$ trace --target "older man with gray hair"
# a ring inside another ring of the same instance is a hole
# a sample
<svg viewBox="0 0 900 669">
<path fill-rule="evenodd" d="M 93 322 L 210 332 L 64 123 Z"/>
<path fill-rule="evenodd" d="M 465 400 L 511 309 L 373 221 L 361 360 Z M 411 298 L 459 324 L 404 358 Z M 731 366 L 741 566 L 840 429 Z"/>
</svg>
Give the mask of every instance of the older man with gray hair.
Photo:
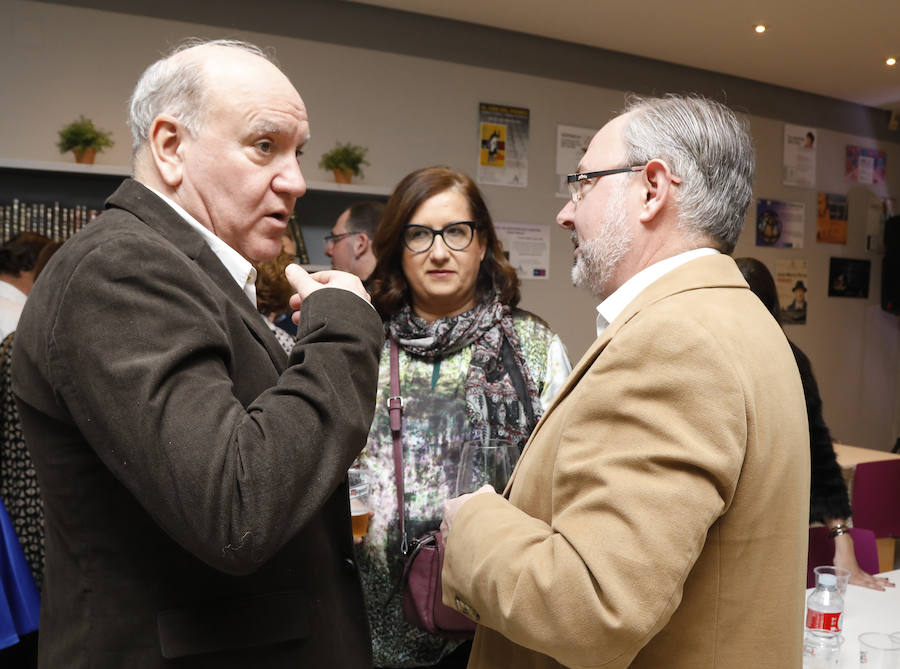
<svg viewBox="0 0 900 669">
<path fill-rule="evenodd" d="M 352 545 L 346 473 L 365 441 L 374 407 L 381 324 L 358 278 L 338 271 L 309 275 L 296 265 L 288 268 L 296 309 L 302 300 L 296 344 L 287 356 L 255 308 L 255 263 L 277 256 L 294 203 L 307 189 L 297 160 L 310 134 L 305 105 L 288 79 L 257 47 L 237 42 L 189 43 L 145 70 L 130 101 L 135 173 L 108 199 L 106 211 L 65 245 L 46 268 L 22 315 L 13 358 L 13 383 L 26 438 L 40 477 L 46 517 L 46 560 L 39 653 L 41 667 L 91 668 L 226 667 L 371 667 L 370 643 Z"/>
<path fill-rule="evenodd" d="M 572 197 L 556 218 L 575 242 L 574 280 L 598 295 L 597 336 L 536 428 L 502 497 L 487 489 L 448 502 L 445 508 L 446 558 L 443 573 L 444 601 L 479 622 L 469 669 L 496 667 L 784 668 L 800 667 L 809 485 L 809 451 L 802 386 L 791 351 L 777 323 L 749 289 L 731 257 L 751 197 L 754 160 L 749 134 L 735 115 L 723 105 L 700 97 L 672 97 L 635 100 L 597 133 L 569 183 Z"/>
</svg>

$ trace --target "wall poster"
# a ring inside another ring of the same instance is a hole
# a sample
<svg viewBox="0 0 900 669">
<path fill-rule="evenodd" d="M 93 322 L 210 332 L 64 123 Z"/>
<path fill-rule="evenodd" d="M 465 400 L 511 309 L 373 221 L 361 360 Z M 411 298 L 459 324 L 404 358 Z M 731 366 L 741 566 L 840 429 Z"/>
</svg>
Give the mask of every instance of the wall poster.
<svg viewBox="0 0 900 669">
<path fill-rule="evenodd" d="M 776 262 L 775 282 L 779 301 L 781 323 L 788 325 L 806 324 L 808 307 L 806 298 L 808 279 L 808 269 L 807 260 L 780 260 Z"/>
<path fill-rule="evenodd" d="M 598 130 L 564 125 L 557 125 L 557 158 L 556 163 L 557 185 L 556 196 L 568 198 L 569 194 L 566 176 L 578 171 L 578 164 L 586 152 L 592 138 Z"/>
<path fill-rule="evenodd" d="M 504 254 L 521 279 L 549 279 L 550 239 L 550 226 L 538 224 L 495 222 L 496 233 L 503 246 Z"/>
<path fill-rule="evenodd" d="M 843 297 L 868 298 L 871 262 L 868 260 L 833 257 L 830 259 L 828 297 Z"/>
<path fill-rule="evenodd" d="M 818 197 L 816 242 L 846 244 L 847 240 L 848 210 L 848 198 L 844 195 L 819 192 Z"/>
<path fill-rule="evenodd" d="M 477 181 L 481 184 L 527 187 L 527 159 L 529 139 L 529 109 L 486 103 L 479 103 L 479 162 L 477 170 Z"/>
<path fill-rule="evenodd" d="M 884 184 L 886 172 L 886 155 L 884 151 L 852 145 L 846 145 L 845 179 L 863 184 Z"/>
<path fill-rule="evenodd" d="M 756 234 L 756 245 L 780 248 L 803 248 L 803 233 L 805 217 L 805 204 L 800 202 L 789 202 L 759 199 L 757 203 Z"/>
<path fill-rule="evenodd" d="M 815 186 L 816 174 L 816 129 L 786 124 L 784 130 L 783 167 L 783 185 L 807 187 L 811 188 Z"/>
</svg>

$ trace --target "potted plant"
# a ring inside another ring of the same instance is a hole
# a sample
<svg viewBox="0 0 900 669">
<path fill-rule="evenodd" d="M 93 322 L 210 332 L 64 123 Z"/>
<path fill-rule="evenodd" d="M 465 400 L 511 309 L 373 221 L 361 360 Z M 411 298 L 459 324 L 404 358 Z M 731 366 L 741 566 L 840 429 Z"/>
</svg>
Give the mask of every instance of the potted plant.
<svg viewBox="0 0 900 669">
<path fill-rule="evenodd" d="M 321 156 L 319 167 L 325 170 L 332 170 L 336 183 L 351 183 L 352 176 L 359 176 L 363 175 L 361 165 L 370 165 L 365 159 L 368 148 L 348 143 L 344 144 L 337 142 L 335 147 Z"/>
<path fill-rule="evenodd" d="M 96 128 L 91 120 L 80 114 L 79 119 L 70 123 L 58 131 L 59 137 L 57 145 L 61 153 L 73 151 L 77 163 L 93 164 L 96 153 L 114 145 L 114 142 L 111 137 L 111 133 Z"/>
</svg>

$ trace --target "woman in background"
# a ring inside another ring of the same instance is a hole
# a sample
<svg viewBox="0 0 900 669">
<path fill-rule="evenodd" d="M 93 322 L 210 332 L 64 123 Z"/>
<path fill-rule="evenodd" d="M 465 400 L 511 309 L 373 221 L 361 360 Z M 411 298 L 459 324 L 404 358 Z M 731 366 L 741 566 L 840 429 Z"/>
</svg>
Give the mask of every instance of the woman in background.
<svg viewBox="0 0 900 669">
<path fill-rule="evenodd" d="M 888 579 L 871 575 L 861 569 L 856 561 L 852 536 L 841 529 L 847 527 L 847 520 L 851 515 L 848 491 L 835 455 L 831 436 L 823 417 L 822 402 L 809 359 L 794 343 L 789 340 L 800 374 L 806 402 L 809 427 L 811 466 L 810 523 L 822 523 L 833 530 L 835 547 L 833 565 L 847 569 L 851 572 L 850 583 L 878 590 L 895 586 Z M 766 266 L 760 261 L 753 258 L 735 258 L 736 262 L 751 289 L 780 323 L 780 308 L 774 279 Z"/>
<path fill-rule="evenodd" d="M 372 302 L 385 322 L 386 336 L 399 344 L 400 392 L 403 398 L 403 448 L 406 530 L 410 539 L 440 526 L 443 502 L 453 497 L 460 445 L 464 440 L 498 438 L 512 441 L 521 450 L 542 413 L 571 370 L 562 342 L 541 318 L 515 307 L 519 300 L 519 280 L 503 253 L 482 195 L 469 176 L 449 168 L 433 167 L 416 171 L 401 180 L 387 204 L 373 243 L 378 263 L 370 279 Z M 466 667 L 470 643 L 442 639 L 410 626 L 403 620 L 399 582 L 402 564 L 392 441 L 386 402 L 390 392 L 389 340 L 381 356 L 377 409 L 367 445 L 359 460 L 370 481 L 370 507 L 374 512 L 366 538 L 357 547 L 372 635 L 375 667 Z"/>
</svg>

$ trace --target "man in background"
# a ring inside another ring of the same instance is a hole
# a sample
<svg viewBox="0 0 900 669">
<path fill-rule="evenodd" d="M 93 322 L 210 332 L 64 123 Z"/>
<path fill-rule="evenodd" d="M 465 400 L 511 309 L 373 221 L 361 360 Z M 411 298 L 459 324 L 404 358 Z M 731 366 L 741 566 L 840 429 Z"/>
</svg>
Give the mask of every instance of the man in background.
<svg viewBox="0 0 900 669">
<path fill-rule="evenodd" d="M 15 330 L 24 305 L 34 283 L 34 268 L 41 250 L 52 240 L 44 236 L 30 231 L 25 231 L 15 235 L 0 247 L 0 341 Z"/>
<path fill-rule="evenodd" d="M 287 355 L 255 309 L 255 264 L 277 256 L 294 203 L 307 189 L 297 160 L 310 132 L 304 103 L 286 76 L 256 47 L 240 42 L 218 41 L 185 46 L 150 66 L 137 84 L 130 105 L 134 174 L 108 199 L 106 211 L 55 254 L 28 300 L 14 344 L 13 383 L 25 436 L 39 475 L 45 505 L 46 559 L 40 638 L 40 666 L 78 668 L 244 667 L 269 668 L 336 666 L 363 669 L 371 666 L 370 640 L 353 553 L 346 472 L 365 442 L 373 412 L 382 326 L 357 276 L 327 271 L 312 277 L 293 264 L 286 272 L 301 302 L 296 343 Z"/>
<path fill-rule="evenodd" d="M 367 281 L 375 267 L 376 259 L 372 250 L 372 242 L 384 208 L 384 203 L 376 201 L 361 201 L 352 205 L 339 216 L 332 229 L 331 234 L 325 237 L 325 254 L 331 258 L 332 269 L 353 273 L 363 281 Z"/>
<path fill-rule="evenodd" d="M 749 666 L 776 669 L 801 665 L 809 488 L 809 451 L 803 392 L 793 355 L 777 323 L 749 289 L 731 257 L 751 198 L 754 158 L 746 127 L 725 106 L 700 97 L 637 100 L 598 132 L 569 182 L 572 198 L 556 217 L 575 243 L 573 278 L 598 296 L 597 337 L 533 432 L 503 496 L 487 491 L 450 501 L 445 508 L 446 550 L 442 600 L 479 622 L 469 667 L 735 668 Z"/>
</svg>

